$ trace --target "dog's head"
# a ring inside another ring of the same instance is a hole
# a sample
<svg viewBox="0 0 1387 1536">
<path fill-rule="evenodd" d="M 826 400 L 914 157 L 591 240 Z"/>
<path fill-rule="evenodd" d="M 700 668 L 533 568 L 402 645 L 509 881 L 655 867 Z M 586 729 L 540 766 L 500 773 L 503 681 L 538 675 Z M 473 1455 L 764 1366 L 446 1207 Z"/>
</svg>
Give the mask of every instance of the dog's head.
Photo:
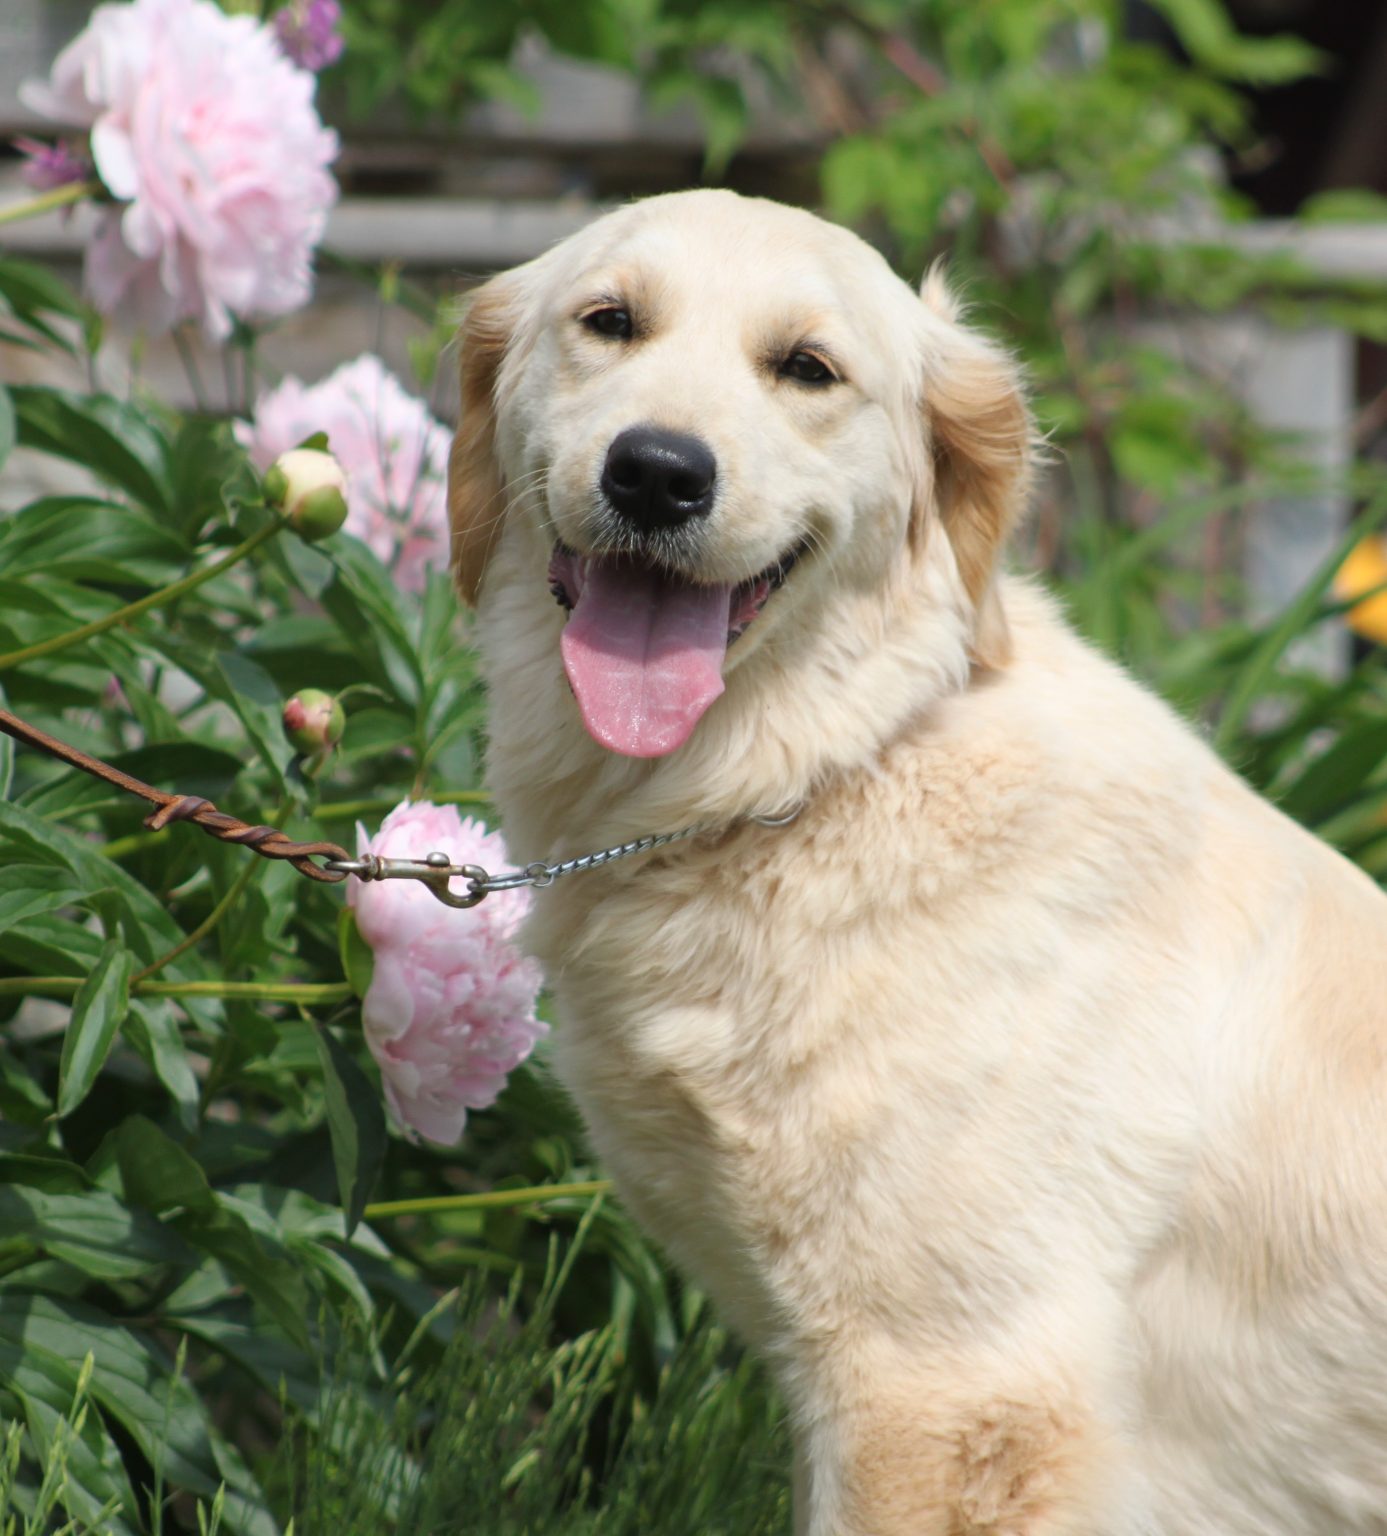
<svg viewBox="0 0 1387 1536">
<path fill-rule="evenodd" d="M 588 732 L 607 749 L 632 757 L 657 757 L 680 747 L 736 669 L 832 592 L 879 590 L 931 562 L 965 610 L 975 663 L 996 666 L 1005 660 L 1006 630 L 992 592 L 998 550 L 1023 498 L 1031 431 L 1013 367 L 1003 353 L 961 325 L 939 282 L 928 281 L 920 297 L 867 244 L 805 212 L 724 192 L 693 192 L 648 200 L 605 217 L 544 256 L 483 286 L 474 296 L 461 333 L 462 420 L 452 455 L 450 485 L 454 564 L 461 592 L 475 602 L 506 526 L 518 519 L 539 562 L 548 559 L 548 587 L 570 614 L 562 633 L 561 658 Z M 534 571 L 535 603 L 547 602 L 542 564 Z"/>
</svg>

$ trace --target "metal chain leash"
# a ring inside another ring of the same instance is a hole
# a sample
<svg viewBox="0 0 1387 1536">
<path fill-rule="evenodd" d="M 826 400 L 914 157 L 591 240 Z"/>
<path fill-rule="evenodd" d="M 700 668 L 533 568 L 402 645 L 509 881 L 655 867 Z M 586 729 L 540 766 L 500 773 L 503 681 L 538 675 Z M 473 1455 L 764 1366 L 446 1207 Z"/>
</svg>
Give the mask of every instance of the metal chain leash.
<svg viewBox="0 0 1387 1536">
<path fill-rule="evenodd" d="M 518 870 L 491 874 L 479 864 L 453 864 L 444 853 L 431 853 L 422 860 L 390 858 L 369 854 L 356 859 L 328 859 L 323 868 L 368 881 L 403 878 L 420 880 L 440 902 L 454 908 L 470 908 L 494 892 L 530 887 L 540 889 L 569 874 L 585 872 L 629 856 L 648 852 L 712 829 L 700 822 L 673 833 L 650 834 L 619 845 L 552 864 L 535 861 Z M 780 816 L 750 816 L 745 819 L 768 828 L 788 825 L 799 813 L 799 806 Z M 456 877 L 468 881 L 467 895 L 454 894 L 448 883 Z"/>
<path fill-rule="evenodd" d="M 518 870 L 492 874 L 477 864 L 454 864 L 445 852 L 431 852 L 419 861 L 368 854 L 354 860 L 341 845 L 326 841 L 296 842 L 276 827 L 246 822 L 219 810 L 205 798 L 160 790 L 53 737 L 0 708 L 0 731 L 112 786 L 145 799 L 157 807 L 143 823 L 156 832 L 175 821 L 187 821 L 223 841 L 244 846 L 263 857 L 286 860 L 302 875 L 326 883 L 338 883 L 352 875 L 364 881 L 411 878 L 424 883 L 436 899 L 451 908 L 471 908 L 494 892 L 527 887 L 542 888 L 569 874 L 583 872 L 713 830 L 702 822 L 676 832 L 647 835 L 619 845 L 552 864 L 535 861 Z M 744 820 L 768 827 L 787 826 L 800 812 L 798 806 L 779 816 L 750 815 Z M 467 880 L 467 895 L 454 894 L 448 883 L 455 878 Z"/>
</svg>

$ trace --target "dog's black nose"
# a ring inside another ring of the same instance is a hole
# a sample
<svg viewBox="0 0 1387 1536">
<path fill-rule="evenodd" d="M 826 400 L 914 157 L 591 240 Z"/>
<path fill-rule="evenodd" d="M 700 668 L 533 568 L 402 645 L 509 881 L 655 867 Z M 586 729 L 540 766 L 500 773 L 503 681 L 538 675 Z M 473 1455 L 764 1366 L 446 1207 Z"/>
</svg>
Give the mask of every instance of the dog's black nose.
<svg viewBox="0 0 1387 1536">
<path fill-rule="evenodd" d="M 640 425 L 622 432 L 610 444 L 601 479 L 601 489 L 617 514 L 641 528 L 668 526 L 709 513 L 713 503 L 717 461 L 708 446 L 695 436 Z"/>
</svg>

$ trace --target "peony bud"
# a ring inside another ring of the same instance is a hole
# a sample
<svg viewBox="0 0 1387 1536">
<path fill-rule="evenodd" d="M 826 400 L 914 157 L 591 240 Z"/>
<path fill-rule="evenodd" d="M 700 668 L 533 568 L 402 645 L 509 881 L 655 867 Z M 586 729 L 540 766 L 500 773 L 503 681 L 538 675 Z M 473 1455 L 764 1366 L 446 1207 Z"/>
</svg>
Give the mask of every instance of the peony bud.
<svg viewBox="0 0 1387 1536">
<path fill-rule="evenodd" d="M 342 468 L 330 453 L 316 449 L 297 448 L 280 455 L 266 471 L 263 483 L 266 499 L 270 505 L 285 512 L 296 532 L 309 543 L 337 532 L 347 516 L 346 478 Z"/>
<path fill-rule="evenodd" d="M 340 702 L 333 696 L 317 689 L 302 689 L 284 705 L 282 718 L 286 736 L 297 751 L 305 755 L 326 753 L 341 740 L 345 727 L 345 716 Z"/>
</svg>

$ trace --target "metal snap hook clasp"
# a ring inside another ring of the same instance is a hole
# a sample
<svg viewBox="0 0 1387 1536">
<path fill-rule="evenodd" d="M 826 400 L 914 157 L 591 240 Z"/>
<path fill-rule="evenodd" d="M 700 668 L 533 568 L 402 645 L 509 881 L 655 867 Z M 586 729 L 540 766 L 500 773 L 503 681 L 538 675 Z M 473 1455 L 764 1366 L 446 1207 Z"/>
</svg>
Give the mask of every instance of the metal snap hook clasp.
<svg viewBox="0 0 1387 1536">
<path fill-rule="evenodd" d="M 328 860 L 323 867 L 333 874 L 351 874 L 366 882 L 393 879 L 411 879 L 421 881 L 439 902 L 450 907 L 464 909 L 477 905 L 492 890 L 491 877 L 483 867 L 474 864 L 454 865 L 446 853 L 435 851 L 418 860 L 389 858 L 369 853 L 355 860 Z M 467 895 L 452 893 L 449 883 L 452 878 L 464 878 L 470 883 Z"/>
<path fill-rule="evenodd" d="M 482 867 L 474 864 L 454 866 L 443 852 L 434 852 L 427 855 L 424 862 L 432 872 L 418 876 L 434 897 L 444 905 L 459 909 L 468 909 L 480 903 L 487 895 L 488 872 Z M 451 892 L 449 881 L 458 875 L 469 880 L 469 892 L 465 896 Z"/>
</svg>

